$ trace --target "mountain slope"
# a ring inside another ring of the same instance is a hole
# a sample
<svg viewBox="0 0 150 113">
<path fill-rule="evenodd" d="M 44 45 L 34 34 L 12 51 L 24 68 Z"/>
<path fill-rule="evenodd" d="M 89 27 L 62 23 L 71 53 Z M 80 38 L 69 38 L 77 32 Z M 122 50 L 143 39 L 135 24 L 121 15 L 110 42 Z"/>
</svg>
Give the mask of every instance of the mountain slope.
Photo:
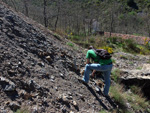
<svg viewBox="0 0 150 113">
<path fill-rule="evenodd" d="M 65 45 L 65 41 L 53 35 L 50 31 L 46 30 L 42 26 L 35 23 L 31 20 L 23 16 L 19 16 L 17 13 L 10 9 L 4 4 L 0 1 L 0 93 L 0 112 L 10 112 L 15 111 L 18 109 L 25 109 L 29 112 L 52 112 L 50 113 L 58 112 L 62 112 L 66 113 L 71 111 L 76 112 L 87 112 L 89 113 L 94 112 L 98 112 L 103 109 L 109 110 L 114 108 L 112 102 L 111 103 L 105 98 L 98 94 L 92 86 L 88 87 L 82 84 L 78 80 L 78 76 L 80 78 L 79 69 L 84 66 L 84 55 L 82 52 L 71 49 Z"/>
</svg>

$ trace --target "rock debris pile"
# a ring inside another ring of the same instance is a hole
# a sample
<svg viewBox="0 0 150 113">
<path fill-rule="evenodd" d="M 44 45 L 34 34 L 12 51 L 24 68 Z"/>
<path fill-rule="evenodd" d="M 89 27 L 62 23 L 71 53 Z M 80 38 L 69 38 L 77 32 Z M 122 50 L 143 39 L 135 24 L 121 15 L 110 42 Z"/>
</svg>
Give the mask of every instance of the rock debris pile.
<svg viewBox="0 0 150 113">
<path fill-rule="evenodd" d="M 113 107 L 105 98 L 97 94 L 94 89 L 89 90 L 89 88 L 82 84 L 78 80 L 80 67 L 84 67 L 84 60 L 85 56 L 82 52 L 69 48 L 62 39 L 54 36 L 46 31 L 36 25 L 32 25 L 32 21 L 28 21 L 17 13 L 10 9 L 4 4 L 0 2 L 0 99 L 0 112 L 4 113 L 8 112 L 13 113 L 19 109 L 34 113 L 49 112 L 54 113 L 59 112 L 67 113 L 72 112 L 86 112 L 84 113 L 98 112 L 102 109 L 112 109 Z"/>
</svg>

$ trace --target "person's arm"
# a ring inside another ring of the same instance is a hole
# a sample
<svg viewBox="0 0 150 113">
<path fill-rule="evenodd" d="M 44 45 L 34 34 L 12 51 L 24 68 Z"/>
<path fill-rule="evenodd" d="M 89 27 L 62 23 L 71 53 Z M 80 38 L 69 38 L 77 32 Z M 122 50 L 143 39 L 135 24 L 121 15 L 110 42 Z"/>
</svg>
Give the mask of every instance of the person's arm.
<svg viewBox="0 0 150 113">
<path fill-rule="evenodd" d="M 90 64 L 90 59 L 88 57 L 86 60 L 86 64 Z"/>
</svg>

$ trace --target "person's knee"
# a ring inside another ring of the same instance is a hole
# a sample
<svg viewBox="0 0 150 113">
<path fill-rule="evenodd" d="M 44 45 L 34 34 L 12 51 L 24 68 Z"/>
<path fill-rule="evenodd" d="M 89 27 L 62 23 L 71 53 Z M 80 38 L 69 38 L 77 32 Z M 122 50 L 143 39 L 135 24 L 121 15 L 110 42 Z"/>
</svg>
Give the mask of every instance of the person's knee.
<svg viewBox="0 0 150 113">
<path fill-rule="evenodd" d="M 90 65 L 88 64 L 86 64 L 86 69 L 89 69 L 90 67 Z"/>
</svg>

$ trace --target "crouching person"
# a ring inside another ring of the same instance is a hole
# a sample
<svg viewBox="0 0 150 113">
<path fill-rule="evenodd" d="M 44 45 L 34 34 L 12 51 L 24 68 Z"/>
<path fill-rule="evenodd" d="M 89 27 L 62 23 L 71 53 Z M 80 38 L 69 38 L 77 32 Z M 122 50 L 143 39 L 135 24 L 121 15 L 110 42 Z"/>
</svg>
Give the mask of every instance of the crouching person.
<svg viewBox="0 0 150 113">
<path fill-rule="evenodd" d="M 104 86 L 104 90 L 103 92 L 104 96 L 108 96 L 110 85 L 110 76 L 113 65 L 112 62 L 111 57 L 106 59 L 101 58 L 96 52 L 96 50 L 92 47 L 91 46 L 87 52 L 86 57 L 86 64 L 84 73 L 83 80 L 86 84 L 87 83 L 89 82 L 90 74 L 91 72 L 93 77 L 94 76 L 94 72 L 97 71 L 101 71 L 103 73 L 104 77 L 105 84 Z M 91 59 L 95 62 L 97 63 L 90 63 L 90 59 Z M 93 72 L 91 71 L 94 70 Z"/>
</svg>

